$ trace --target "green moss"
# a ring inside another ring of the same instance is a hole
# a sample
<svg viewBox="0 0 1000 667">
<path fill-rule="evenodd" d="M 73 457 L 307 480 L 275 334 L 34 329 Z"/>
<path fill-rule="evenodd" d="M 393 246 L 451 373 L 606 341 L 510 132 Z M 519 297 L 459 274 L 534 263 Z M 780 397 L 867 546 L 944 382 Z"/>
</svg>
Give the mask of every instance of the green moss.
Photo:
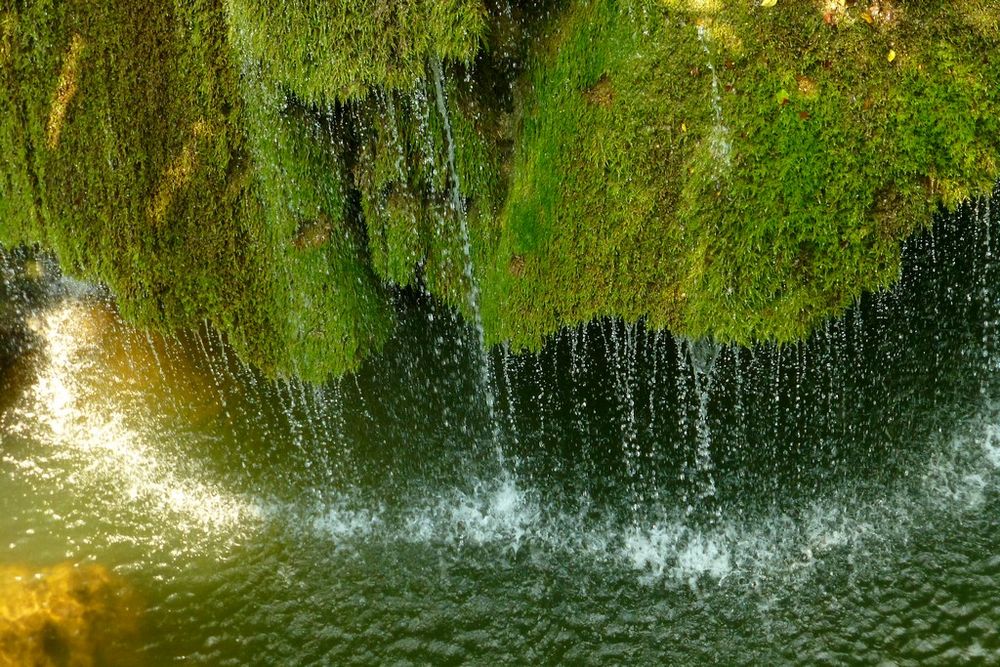
<svg viewBox="0 0 1000 667">
<path fill-rule="evenodd" d="M 269 262 L 267 291 L 273 299 L 268 305 L 268 323 L 282 335 L 262 340 L 253 329 L 241 338 L 242 345 L 259 364 L 261 359 L 273 360 L 264 368 L 281 373 L 290 373 L 316 381 L 352 370 L 372 351 L 379 349 L 394 325 L 389 298 L 372 273 L 364 248 L 363 229 L 351 213 L 343 155 L 349 148 L 344 143 L 343 119 L 333 112 L 325 115 L 304 108 L 257 74 L 245 73 L 242 85 L 255 174 L 246 217 L 263 258 Z"/>
<path fill-rule="evenodd" d="M 447 113 L 442 114 L 437 97 L 436 75 L 432 69 L 411 89 L 374 96 L 352 107 L 360 120 L 355 124 L 359 143 L 354 170 L 375 270 L 386 280 L 398 285 L 420 285 L 454 307 L 467 310 L 470 287 L 466 273 L 466 257 L 458 216 L 465 214 L 475 230 L 484 229 L 499 209 L 504 189 L 499 177 L 503 152 L 497 149 L 500 115 L 475 108 L 479 100 L 472 87 L 457 83 L 464 77 L 442 74 L 442 86 Z M 455 150 L 455 174 L 449 172 L 446 121 L 449 125 Z M 451 190 L 456 177 L 463 196 L 461 211 L 455 209 Z"/>
<path fill-rule="evenodd" d="M 178 275 L 196 276 L 215 270 L 215 236 L 222 225 L 203 225 L 199 221 L 224 219 L 232 210 L 233 197 L 215 196 L 227 190 L 234 139 L 227 116 L 218 63 L 205 60 L 206 52 L 178 39 L 177 24 L 203 25 L 222 16 L 197 3 L 137 7 L 126 3 L 83 4 L 38 2 L 15 14 L 18 25 L 4 73 L 8 84 L 3 103 L 16 112 L 5 116 L 4 152 L 17 157 L 3 171 L 11 186 L 3 201 L 19 209 L 26 197 L 35 204 L 22 210 L 31 212 L 4 219 L 3 234 L 5 242 L 35 241 L 55 249 L 64 265 L 109 282 L 121 299 L 123 307 L 151 321 L 193 315 L 197 303 L 226 297 L 174 279 Z M 168 304 L 159 304 L 151 297 L 167 292 L 175 294 Z"/>
<path fill-rule="evenodd" d="M 718 3 L 715 11 L 693 9 L 703 3 L 620 3 L 598 0 L 574 4 L 536 55 L 520 111 L 520 131 L 495 260 L 484 283 L 484 312 L 491 337 L 533 347 L 559 326 L 610 313 L 693 336 L 711 336 L 723 341 L 790 340 L 803 336 L 822 319 L 841 311 L 864 291 L 884 287 L 899 275 L 899 241 L 926 222 L 937 203 L 951 206 L 971 194 L 988 192 L 998 174 L 998 33 L 992 29 L 998 10 L 987 3 L 958 9 L 953 2 L 881 3 L 894 12 L 868 21 L 860 4 L 826 23 L 819 3 L 781 3 L 771 10 L 746 3 Z"/>
<path fill-rule="evenodd" d="M 361 0 L 225 0 L 236 47 L 245 59 L 261 63 L 268 78 L 282 83 L 300 99 L 318 105 L 363 98 L 374 89 L 411 88 L 423 75 L 428 58 L 470 60 L 475 54 L 486 27 L 486 12 L 481 0 L 404 0 L 392 2 L 372 2 Z"/>
<path fill-rule="evenodd" d="M 357 235 L 346 222 L 338 152 L 315 133 L 303 135 L 304 123 L 288 123 L 272 104 L 273 117 L 263 118 L 261 107 L 245 104 L 236 70 L 231 63 L 224 12 L 220 2 L 142 4 L 38 2 L 23 10 L 7 9 L 5 15 L 1 141 L 5 160 L 0 171 L 0 243 L 38 243 L 53 250 L 68 271 L 109 284 L 126 318 L 161 329 L 196 326 L 206 319 L 230 337 L 247 358 L 274 374 L 299 374 L 314 380 L 352 369 L 385 338 L 392 325 L 385 296 L 372 278 Z"/>
<path fill-rule="evenodd" d="M 560 327 L 608 315 L 726 341 L 793 340 L 899 274 L 900 241 L 928 222 L 934 210 L 990 190 L 1000 171 L 1000 10 L 992 0 L 879 3 L 874 16 L 863 2 L 825 16 L 822 2 L 719 3 L 668 0 L 495 3 L 467 0 L 372 3 L 350 0 L 219 0 L 93 3 L 4 3 L 0 16 L 0 244 L 39 243 L 54 250 L 65 268 L 110 284 L 128 318 L 165 329 L 209 322 L 225 333 L 244 357 L 271 372 L 317 379 L 350 370 L 381 346 L 393 327 L 391 292 L 402 285 L 425 290 L 472 317 L 462 216 L 467 224 L 487 339 L 533 348 Z"/>
</svg>

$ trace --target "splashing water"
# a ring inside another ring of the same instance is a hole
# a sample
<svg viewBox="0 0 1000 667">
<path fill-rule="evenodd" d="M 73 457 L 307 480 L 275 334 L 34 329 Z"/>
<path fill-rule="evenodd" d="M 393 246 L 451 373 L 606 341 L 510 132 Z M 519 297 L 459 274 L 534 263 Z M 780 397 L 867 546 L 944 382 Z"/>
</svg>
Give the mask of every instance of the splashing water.
<svg viewBox="0 0 1000 667">
<path fill-rule="evenodd" d="M 154 342 L 150 336 L 125 335 L 108 306 L 85 295 L 65 301 L 29 319 L 29 328 L 44 344 L 45 362 L 39 365 L 34 382 L 19 404 L 2 420 L 8 436 L 35 440 L 41 445 L 18 459 L 8 450 L 4 460 L 43 476 L 50 465 L 67 466 L 73 471 L 68 483 L 102 489 L 123 498 L 123 511 L 140 516 L 156 516 L 155 522 L 169 522 L 190 538 L 188 547 L 196 546 L 195 534 L 210 541 L 217 533 L 229 538 L 261 521 L 266 510 L 259 504 L 201 481 L 182 461 L 162 457 L 156 442 L 162 435 L 135 421 L 136 411 L 143 411 L 142 403 L 151 399 L 170 406 L 183 419 L 198 419 L 208 400 L 197 391 L 178 392 L 177 387 L 194 379 L 194 386 L 206 386 L 206 381 L 183 364 L 167 360 L 156 349 L 169 350 L 170 344 Z M 169 379 L 168 372 L 185 374 Z"/>
</svg>

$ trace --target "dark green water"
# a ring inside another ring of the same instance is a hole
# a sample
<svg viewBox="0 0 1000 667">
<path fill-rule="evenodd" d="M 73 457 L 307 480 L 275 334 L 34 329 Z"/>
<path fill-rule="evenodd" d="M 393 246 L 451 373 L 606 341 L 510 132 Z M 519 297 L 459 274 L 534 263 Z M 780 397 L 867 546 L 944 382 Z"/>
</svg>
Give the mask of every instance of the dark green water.
<svg viewBox="0 0 1000 667">
<path fill-rule="evenodd" d="M 140 664 L 841 664 L 1000 664 L 1000 224 L 997 201 L 965 208 L 907 247 L 906 272 L 897 289 L 867 299 L 799 347 L 718 350 L 609 320 L 562 333 L 538 356 L 491 352 L 498 427 L 489 422 L 474 335 L 420 297 L 404 298 L 405 321 L 384 355 L 353 376 L 321 388 L 265 381 L 243 365 L 206 329 L 165 340 L 124 326 L 98 290 L 57 280 L 25 315 L 24 337 L 4 371 L 0 407 L 0 563 L 96 562 L 112 568 L 138 588 L 146 603 L 143 634 L 136 646 Z"/>
</svg>

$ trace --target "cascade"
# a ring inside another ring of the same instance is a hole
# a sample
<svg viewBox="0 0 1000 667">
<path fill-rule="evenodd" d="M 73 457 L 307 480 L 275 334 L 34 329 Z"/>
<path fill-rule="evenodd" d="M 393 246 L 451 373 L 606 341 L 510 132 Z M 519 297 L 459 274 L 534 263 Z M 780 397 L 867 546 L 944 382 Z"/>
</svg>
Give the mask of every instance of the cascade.
<svg viewBox="0 0 1000 667">
<path fill-rule="evenodd" d="M 716 364 L 723 347 L 710 339 L 686 340 L 682 345 L 686 350 L 686 356 L 691 367 L 697 404 L 695 460 L 691 474 L 696 486 L 694 498 L 690 499 L 685 510 L 689 514 L 696 510 L 695 504 L 701 505 L 716 494 L 716 486 L 714 477 L 711 447 L 712 437 L 708 411 L 716 375 Z"/>
<path fill-rule="evenodd" d="M 469 387 L 480 388 L 483 368 L 462 327 L 421 301 L 402 314 L 399 335 L 382 357 L 348 378 L 312 387 L 295 380 L 270 380 L 244 364 L 209 326 L 165 336 L 132 328 L 117 319 L 105 293 L 54 280 L 45 290 L 15 290 L 21 264 L 4 257 L 5 291 L 26 294 L 21 311 L 36 342 L 0 376 L 0 484 L 5 558 L 105 562 L 153 598 L 144 608 L 158 632 L 139 643 L 142 664 L 167 664 L 183 655 L 206 664 L 266 659 L 297 664 L 347 663 L 363 653 L 374 662 L 488 661 L 502 650 L 528 663 L 547 660 L 540 647 L 570 664 L 584 651 L 610 650 L 610 661 L 689 663 L 691 646 L 732 663 L 749 656 L 766 663 L 821 660 L 830 645 L 846 660 L 907 659 L 930 653 L 973 660 L 996 652 L 996 512 L 1000 510 L 1000 390 L 996 326 L 1000 313 L 994 250 L 997 206 L 972 203 L 905 246 L 906 269 L 898 288 L 867 297 L 800 344 L 743 349 L 651 331 L 641 322 L 601 321 L 564 331 L 536 355 L 503 351 L 497 358 L 499 417 L 514 436 L 503 443 L 518 460 L 518 479 L 464 455 L 474 434 L 463 418 Z M 841 621 L 828 624 L 829 597 L 837 596 Z M 502 649 L 491 648 L 488 637 L 513 633 Z"/>
<path fill-rule="evenodd" d="M 475 341 L 476 351 L 479 359 L 481 392 L 486 404 L 487 417 L 492 433 L 492 439 L 501 467 L 504 467 L 504 454 L 499 442 L 500 434 L 496 410 L 496 399 L 489 355 L 486 346 L 480 303 L 478 283 L 474 272 L 471 241 L 464 199 L 462 194 L 460 178 L 456 164 L 456 148 L 447 103 L 443 70 L 440 60 L 435 59 L 431 62 L 437 106 L 443 123 L 447 153 L 448 180 L 450 185 L 450 206 L 458 222 L 458 228 L 462 249 L 463 272 L 468 284 L 467 301 L 476 335 Z"/>
<path fill-rule="evenodd" d="M 725 169 L 730 166 L 732 149 L 729 129 L 726 125 L 723 117 L 720 85 L 709 47 L 709 29 L 703 21 L 697 25 L 697 36 L 706 57 L 706 65 L 711 75 L 711 102 L 714 119 L 714 123 L 710 138 L 710 145 L 713 157 L 718 161 L 721 169 Z"/>
</svg>

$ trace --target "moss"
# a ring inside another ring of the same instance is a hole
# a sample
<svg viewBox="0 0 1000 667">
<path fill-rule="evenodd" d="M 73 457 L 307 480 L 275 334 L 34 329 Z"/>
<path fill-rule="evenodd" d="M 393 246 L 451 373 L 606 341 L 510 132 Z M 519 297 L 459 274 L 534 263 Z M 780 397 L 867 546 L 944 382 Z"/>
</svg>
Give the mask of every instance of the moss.
<svg viewBox="0 0 1000 667">
<path fill-rule="evenodd" d="M 928 220 L 934 207 L 988 191 L 998 174 L 998 33 L 991 29 L 999 10 L 987 2 L 961 8 L 948 2 L 858 4 L 825 18 L 822 3 L 781 3 L 771 10 L 747 3 L 620 3 L 596 0 L 574 4 L 561 18 L 551 38 L 536 53 L 520 111 L 520 130 L 495 261 L 484 284 L 484 308 L 491 337 L 534 348 L 559 326 L 610 313 L 693 336 L 711 336 L 724 341 L 789 340 L 803 336 L 822 319 L 841 311 L 864 291 L 884 287 L 899 275 L 899 241 Z"/>
<path fill-rule="evenodd" d="M 200 219 L 218 219 L 227 204 L 211 196 L 226 187 L 232 139 L 219 96 L 219 81 L 213 64 L 200 60 L 204 53 L 178 40 L 174 28 L 185 19 L 202 24 L 212 18 L 207 9 L 158 5 L 147 12 L 123 3 L 101 5 L 38 2 L 19 13 L 13 57 L 4 69 L 8 85 L 4 102 L 15 109 L 14 122 L 4 138 L 16 158 L 6 170 L 15 197 L 32 197 L 31 215 L 4 219 L 5 241 L 39 241 L 55 249 L 64 264 L 109 281 L 128 308 L 138 311 L 149 309 L 149 296 L 161 290 L 185 289 L 172 278 L 199 270 L 200 249 L 213 247 L 209 238 L 216 226 L 197 224 Z M 198 166 L 177 172 L 176 163 L 186 153 Z M 160 209 L 163 224 L 146 224 L 151 209 Z M 151 255 L 163 260 L 162 264 L 141 261 Z M 177 310 L 185 310 L 184 299 L 177 298 Z"/>
<path fill-rule="evenodd" d="M 4 243 L 33 242 L 52 248 L 64 266 L 76 273 L 108 283 L 129 317 L 159 327 L 189 325 L 209 316 L 224 328 L 237 318 L 228 310 L 248 298 L 242 292 L 260 260 L 235 252 L 246 238 L 237 218 L 242 137 L 231 121 L 233 78 L 218 49 L 208 49 L 197 41 L 213 39 L 212 25 L 222 21 L 221 10 L 208 3 L 162 3 L 150 6 L 127 3 L 37 3 L 11 13 L 17 16 L 11 57 L 3 71 L 7 86 L 2 101 L 16 111 L 13 124 L 5 113 L 4 152 L 17 157 L 2 170 L 11 187 L 2 199 L 23 212 L 5 216 L 1 232 Z"/>
<path fill-rule="evenodd" d="M 441 113 L 433 67 L 427 73 L 412 89 L 374 96 L 354 106 L 359 118 L 355 125 L 359 143 L 354 169 L 375 270 L 386 280 L 397 285 L 420 285 L 455 307 L 466 309 L 470 287 L 466 273 L 466 254 L 458 216 L 465 215 L 474 229 L 482 230 L 498 211 L 504 191 L 499 176 L 503 152 L 497 149 L 500 115 L 475 107 L 480 102 L 473 85 L 461 86 L 462 75 L 440 72 L 446 114 Z M 455 153 L 455 174 L 450 171 L 446 122 L 452 135 Z M 462 193 L 461 206 L 456 210 L 452 196 L 456 178 Z"/>
<path fill-rule="evenodd" d="M 226 334 L 244 357 L 271 372 L 317 379 L 350 370 L 381 346 L 393 327 L 392 291 L 402 286 L 422 289 L 471 316 L 463 219 L 467 226 L 487 338 L 533 349 L 560 327 L 609 315 L 724 341 L 793 340 L 899 274 L 900 241 L 928 222 L 932 211 L 989 190 L 1000 172 L 1000 11 L 992 0 L 864 3 L 782 2 L 768 9 L 757 4 L 667 0 L 498 3 L 467 0 L 397 2 L 229 0 L 91 3 L 44 1 L 0 7 L 0 244 L 39 243 L 55 250 L 64 266 L 110 285 L 127 317 L 164 329 L 209 322 Z"/>
<path fill-rule="evenodd" d="M 299 374 L 315 380 L 351 369 L 384 339 L 391 327 L 386 297 L 372 279 L 356 233 L 347 229 L 337 150 L 302 123 L 285 122 L 277 97 L 246 102 L 238 74 L 231 60 L 223 8 L 219 2 L 159 3 L 149 7 L 126 3 L 39 3 L 5 12 L 4 52 L 11 54 L 2 67 L 8 93 L 0 97 L 6 110 L 0 129 L 4 153 L 0 241 L 6 244 L 39 243 L 53 250 L 69 271 L 108 283 L 128 318 L 161 329 L 197 326 L 205 319 L 228 335 L 246 357 L 272 373 Z M 328 242 L 295 243 L 308 225 L 329 226 Z"/>
<path fill-rule="evenodd" d="M 343 120 L 333 110 L 322 116 L 287 97 L 281 89 L 260 76 L 244 74 L 243 89 L 255 176 L 249 187 L 247 219 L 261 256 L 270 264 L 265 291 L 271 295 L 267 316 L 269 325 L 282 335 L 263 340 L 253 328 L 240 337 L 240 344 L 259 365 L 261 359 L 273 360 L 264 369 L 317 380 L 354 369 L 369 352 L 379 349 L 393 326 L 389 297 L 372 274 L 364 247 L 364 232 L 350 210 L 343 154 L 349 149 L 343 142 Z"/>
<path fill-rule="evenodd" d="M 304 102 L 319 105 L 363 98 L 374 89 L 411 88 L 423 75 L 428 58 L 472 60 L 486 28 L 486 12 L 481 0 L 403 0 L 394 2 L 355 0 L 294 0 L 290 2 L 271 0 L 226 0 L 226 6 L 237 49 L 245 59 L 261 63 L 268 78 L 282 83 Z"/>
</svg>

